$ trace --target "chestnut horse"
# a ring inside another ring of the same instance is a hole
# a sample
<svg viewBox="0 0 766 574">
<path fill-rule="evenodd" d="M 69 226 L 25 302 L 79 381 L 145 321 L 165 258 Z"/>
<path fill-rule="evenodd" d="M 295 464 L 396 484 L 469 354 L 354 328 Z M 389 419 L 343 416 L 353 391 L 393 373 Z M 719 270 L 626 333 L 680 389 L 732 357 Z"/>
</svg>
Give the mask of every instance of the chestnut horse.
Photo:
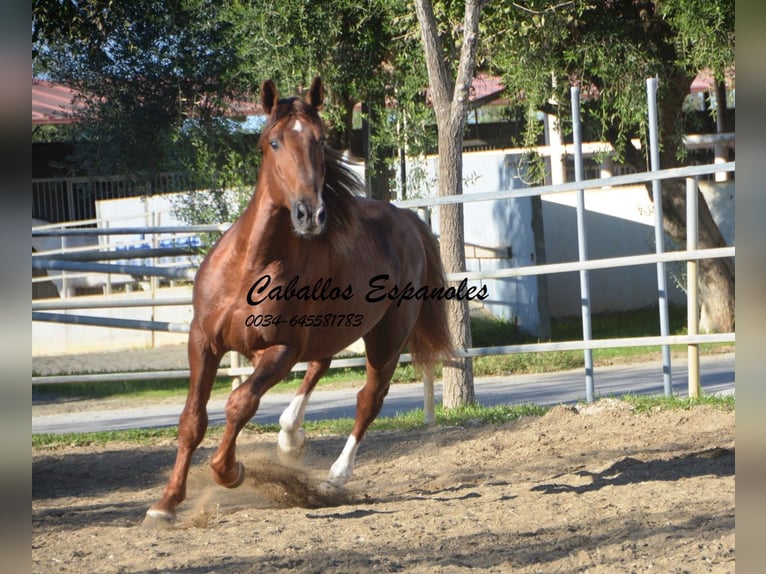
<svg viewBox="0 0 766 574">
<path fill-rule="evenodd" d="M 357 395 L 356 420 L 342 452 L 332 466 L 324 487 L 341 488 L 352 475 L 357 448 L 366 430 L 379 413 L 400 355 L 407 345 L 416 363 L 426 368 L 453 354 L 443 298 L 445 280 L 436 239 L 414 213 L 358 196 L 364 190 L 359 179 L 325 143 L 324 126 L 318 114 L 325 96 L 321 78 L 315 78 L 305 98 L 278 99 L 277 89 L 270 79 L 262 85 L 261 101 L 268 118 L 260 139 L 263 161 L 252 199 L 240 217 L 212 248 L 196 273 L 193 291 L 193 316 L 188 341 L 188 358 L 191 370 L 189 392 L 178 424 L 178 446 L 175 464 L 161 499 L 147 511 L 147 519 L 172 520 L 185 495 L 192 455 L 204 436 L 208 421 L 206 407 L 220 360 L 226 351 L 234 350 L 250 358 L 255 372 L 229 396 L 226 407 L 226 425 L 219 447 L 210 461 L 215 482 L 226 487 L 237 487 L 244 481 L 244 466 L 235 457 L 236 436 L 257 411 L 262 394 L 287 376 L 297 361 L 309 362 L 302 384 L 279 420 L 278 448 L 287 454 L 300 452 L 306 439 L 302 426 L 309 395 L 335 355 L 361 337 L 366 345 L 366 383 Z"/>
</svg>

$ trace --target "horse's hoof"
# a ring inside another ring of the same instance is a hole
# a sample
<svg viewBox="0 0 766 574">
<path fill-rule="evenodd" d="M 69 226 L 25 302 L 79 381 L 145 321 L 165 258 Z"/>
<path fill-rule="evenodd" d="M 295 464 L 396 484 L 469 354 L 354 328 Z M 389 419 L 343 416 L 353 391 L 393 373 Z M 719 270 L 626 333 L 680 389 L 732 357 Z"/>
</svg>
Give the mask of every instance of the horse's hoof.
<svg viewBox="0 0 766 574">
<path fill-rule="evenodd" d="M 227 480 L 231 473 L 223 474 L 219 472 L 213 464 L 212 468 L 214 481 L 221 486 L 232 489 L 240 486 L 244 482 L 245 476 L 245 468 L 243 463 L 239 461 L 235 461 L 234 472 L 237 474 L 233 480 Z"/>
<path fill-rule="evenodd" d="M 293 432 L 288 432 L 284 430 L 280 430 L 277 437 L 277 446 L 279 450 L 287 454 L 295 452 L 304 453 L 307 442 L 307 440 L 305 432 L 303 428 L 300 428 Z"/>
<path fill-rule="evenodd" d="M 307 446 L 307 440 L 303 429 L 299 429 L 294 433 L 289 434 L 284 431 L 279 432 L 277 440 L 277 452 L 279 460 L 287 463 L 302 459 L 305 454 Z"/>
<path fill-rule="evenodd" d="M 328 480 L 324 480 L 317 485 L 317 491 L 321 496 L 326 497 L 336 497 L 342 494 L 345 490 L 343 485 L 338 483 L 333 482 Z"/>
<path fill-rule="evenodd" d="M 142 523 L 143 528 L 156 529 L 165 529 L 171 527 L 176 518 L 175 513 L 163 510 L 151 508 L 146 512 L 145 518 Z"/>
<path fill-rule="evenodd" d="M 243 484 L 245 477 L 245 468 L 243 463 L 239 461 L 236 462 L 237 467 L 238 475 L 234 481 L 229 484 L 222 485 L 231 489 L 236 488 Z"/>
</svg>

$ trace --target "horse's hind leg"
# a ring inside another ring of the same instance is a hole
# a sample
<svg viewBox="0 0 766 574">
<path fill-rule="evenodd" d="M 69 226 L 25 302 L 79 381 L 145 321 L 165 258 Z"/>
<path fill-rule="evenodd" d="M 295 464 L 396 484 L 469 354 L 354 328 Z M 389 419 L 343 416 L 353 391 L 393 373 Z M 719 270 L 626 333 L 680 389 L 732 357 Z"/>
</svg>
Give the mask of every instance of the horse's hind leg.
<svg viewBox="0 0 766 574">
<path fill-rule="evenodd" d="M 221 357 L 212 352 L 201 334 L 196 331 L 193 324 L 189 337 L 188 354 L 191 373 L 189 390 L 184 408 L 180 416 L 178 427 L 178 446 L 175 464 L 161 499 L 147 511 L 147 520 L 158 519 L 169 521 L 175 519 L 176 507 L 186 498 L 186 489 L 187 477 L 193 454 L 204 437 L 208 422 L 206 407 Z"/>
<path fill-rule="evenodd" d="M 331 363 L 331 358 L 310 362 L 302 382 L 288 407 L 282 413 L 279 420 L 281 430 L 279 431 L 277 444 L 279 453 L 294 458 L 299 456 L 303 453 L 306 441 L 303 425 L 305 412 L 310 395 L 319 380 L 327 371 Z"/>
<path fill-rule="evenodd" d="M 357 403 L 355 423 L 351 433 L 340 455 L 332 465 L 326 482 L 333 488 L 340 488 L 352 477 L 357 448 L 369 426 L 379 414 L 390 386 L 390 381 L 398 362 L 399 353 L 397 352 L 389 359 L 381 364 L 371 362 L 369 354 L 367 360 L 367 372 L 366 383 L 357 395 Z"/>
<path fill-rule="evenodd" d="M 295 363 L 295 352 L 286 346 L 278 345 L 263 350 L 253 362 L 256 366 L 255 372 L 240 386 L 230 394 L 225 409 L 227 421 L 220 445 L 213 457 L 211 463 L 214 479 L 218 484 L 231 488 L 239 486 L 244 479 L 244 466 L 236 460 L 235 446 L 237 437 L 240 431 L 255 414 L 259 405 L 261 396 L 270 388 L 286 376 Z"/>
</svg>

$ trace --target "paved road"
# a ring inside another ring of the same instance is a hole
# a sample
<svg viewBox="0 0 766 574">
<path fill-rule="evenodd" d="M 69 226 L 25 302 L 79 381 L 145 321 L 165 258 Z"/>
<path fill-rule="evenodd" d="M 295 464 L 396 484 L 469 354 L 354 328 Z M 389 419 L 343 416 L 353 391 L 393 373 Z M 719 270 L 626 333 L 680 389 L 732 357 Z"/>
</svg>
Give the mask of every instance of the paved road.
<svg viewBox="0 0 766 574">
<path fill-rule="evenodd" d="M 479 378 L 474 382 L 477 401 L 486 406 L 502 404 L 535 404 L 544 405 L 572 403 L 585 398 L 584 370 L 556 373 Z M 32 417 L 32 433 L 67 433 L 175 426 L 184 402 L 180 398 L 178 404 L 149 406 L 116 410 L 88 411 Z M 595 368 L 594 375 L 596 397 L 631 393 L 661 395 L 663 391 L 662 364 L 658 363 Z M 314 392 L 306 414 L 306 420 L 354 417 L 356 388 Z M 701 383 L 705 394 L 733 393 L 735 386 L 735 354 L 705 356 L 701 358 Z M 385 402 L 381 416 L 388 416 L 423 407 L 423 384 L 393 385 Z M 254 421 L 263 424 L 276 423 L 291 396 L 284 394 L 267 394 L 262 400 Z M 687 396 L 687 366 L 685 360 L 676 360 L 672 366 L 673 391 L 676 396 Z M 210 425 L 225 423 L 224 409 L 225 399 L 210 401 L 208 408 Z M 435 392 L 437 402 L 441 401 L 441 385 L 437 383 Z"/>
</svg>

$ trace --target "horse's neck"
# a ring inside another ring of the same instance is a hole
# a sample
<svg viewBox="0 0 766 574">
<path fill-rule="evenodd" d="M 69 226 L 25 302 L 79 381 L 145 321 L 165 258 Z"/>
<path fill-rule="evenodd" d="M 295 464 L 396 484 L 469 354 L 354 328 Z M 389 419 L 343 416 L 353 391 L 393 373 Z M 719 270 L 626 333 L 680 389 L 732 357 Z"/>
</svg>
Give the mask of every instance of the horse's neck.
<svg viewBox="0 0 766 574">
<path fill-rule="evenodd" d="M 275 204 L 259 182 L 253 197 L 240 218 L 241 227 L 237 241 L 243 257 L 253 264 L 265 265 L 273 261 L 286 251 L 296 238 L 290 227 L 289 212 Z"/>
</svg>

